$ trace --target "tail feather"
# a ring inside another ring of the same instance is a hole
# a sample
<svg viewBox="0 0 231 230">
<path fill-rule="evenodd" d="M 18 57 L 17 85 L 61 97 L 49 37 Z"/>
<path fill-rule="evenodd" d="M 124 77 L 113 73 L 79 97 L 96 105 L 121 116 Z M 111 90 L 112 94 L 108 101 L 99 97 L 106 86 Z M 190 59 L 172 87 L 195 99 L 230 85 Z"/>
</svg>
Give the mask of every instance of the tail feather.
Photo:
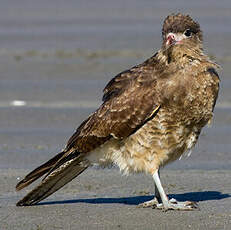
<svg viewBox="0 0 231 230">
<path fill-rule="evenodd" d="M 54 170 L 52 170 L 50 174 L 43 179 L 41 183 L 30 192 L 21 200 L 15 205 L 19 206 L 24 206 L 33 205 L 44 199 L 62 187 L 80 174 L 90 165 L 89 161 L 85 160 L 84 161 L 81 157 L 77 157 L 69 160 L 64 163 Z"/>
<path fill-rule="evenodd" d="M 26 174 L 25 178 L 16 185 L 16 191 L 18 191 L 29 185 L 36 180 L 45 174 L 49 172 L 60 159 L 62 159 L 62 158 L 66 152 L 62 151 L 64 152 L 61 152 L 54 157 L 48 161 L 31 172 L 27 175 Z"/>
</svg>

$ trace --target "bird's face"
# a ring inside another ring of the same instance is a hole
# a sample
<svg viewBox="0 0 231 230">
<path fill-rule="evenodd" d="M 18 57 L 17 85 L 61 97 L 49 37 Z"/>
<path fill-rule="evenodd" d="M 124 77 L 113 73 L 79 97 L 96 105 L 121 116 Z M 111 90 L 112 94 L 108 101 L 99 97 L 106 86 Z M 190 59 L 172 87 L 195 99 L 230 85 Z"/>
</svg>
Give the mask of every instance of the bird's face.
<svg viewBox="0 0 231 230">
<path fill-rule="evenodd" d="M 170 15 L 165 19 L 162 31 L 163 41 L 163 48 L 166 49 L 173 46 L 180 45 L 178 46 L 184 45 L 191 46 L 189 47 L 201 46 L 202 42 L 202 32 L 201 32 L 199 24 L 192 20 L 190 16 L 186 15 L 178 14 L 174 15 Z"/>
<path fill-rule="evenodd" d="M 189 28 L 187 29 L 182 33 L 183 32 L 175 32 L 177 33 L 170 32 L 166 35 L 165 40 L 165 46 L 167 47 L 172 45 L 183 44 L 184 42 L 188 42 L 188 40 L 196 39 L 192 37 L 196 36 L 195 35 L 191 29 Z"/>
</svg>

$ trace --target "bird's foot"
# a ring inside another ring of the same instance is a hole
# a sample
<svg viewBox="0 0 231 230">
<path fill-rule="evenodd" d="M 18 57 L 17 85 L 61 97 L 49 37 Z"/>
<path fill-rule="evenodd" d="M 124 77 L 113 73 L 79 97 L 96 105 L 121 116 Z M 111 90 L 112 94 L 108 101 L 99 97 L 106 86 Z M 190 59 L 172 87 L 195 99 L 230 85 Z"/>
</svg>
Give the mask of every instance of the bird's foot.
<svg viewBox="0 0 231 230">
<path fill-rule="evenodd" d="M 153 199 L 142 203 L 137 206 L 140 208 L 149 208 L 149 207 L 153 208 L 157 207 L 157 206 L 159 203 L 157 199 L 158 198 L 153 198 Z"/>
<path fill-rule="evenodd" d="M 197 203 L 195 202 L 190 201 L 180 202 L 172 198 L 173 199 L 168 200 L 168 203 L 164 205 L 163 203 L 159 204 L 157 204 L 155 208 L 160 209 L 164 211 L 171 210 L 175 210 L 190 211 L 199 210 L 199 207 Z"/>
</svg>

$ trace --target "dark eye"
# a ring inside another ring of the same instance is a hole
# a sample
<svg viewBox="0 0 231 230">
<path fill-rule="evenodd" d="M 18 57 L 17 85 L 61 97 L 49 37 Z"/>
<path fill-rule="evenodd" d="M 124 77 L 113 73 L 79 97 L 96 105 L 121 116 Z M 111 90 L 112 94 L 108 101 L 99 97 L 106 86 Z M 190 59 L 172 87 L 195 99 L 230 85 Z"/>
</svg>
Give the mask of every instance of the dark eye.
<svg viewBox="0 0 231 230">
<path fill-rule="evenodd" d="M 192 33 L 193 32 L 189 29 L 187 29 L 186 31 L 185 29 L 184 35 L 187 37 L 191 37 Z"/>
</svg>

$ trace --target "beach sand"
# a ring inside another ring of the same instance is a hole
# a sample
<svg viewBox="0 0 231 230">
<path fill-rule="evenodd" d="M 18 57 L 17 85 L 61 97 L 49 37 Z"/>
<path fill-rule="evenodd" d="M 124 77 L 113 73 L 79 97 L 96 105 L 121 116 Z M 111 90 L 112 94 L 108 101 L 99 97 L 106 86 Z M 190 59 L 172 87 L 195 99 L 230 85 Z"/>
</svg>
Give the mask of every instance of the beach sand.
<svg viewBox="0 0 231 230">
<path fill-rule="evenodd" d="M 156 2 L 146 1 L 111 1 L 101 0 L 96 3 L 76 1 L 45 1 L 30 2 L 23 0 L 13 5 L 11 0 L 1 6 L 0 11 L 0 161 L 0 229 L 141 229 L 231 229 L 231 77 L 231 51 L 230 47 L 231 33 L 230 25 L 231 17 L 230 13 L 231 5 L 229 1 L 218 2 L 194 1 L 190 3 L 165 1 Z M 161 44 L 160 39 L 161 24 L 165 16 L 172 12 L 188 12 L 201 23 L 204 34 L 206 52 L 220 64 L 221 88 L 212 125 L 204 129 L 196 146 L 189 157 L 176 161 L 161 170 L 162 183 L 167 193 L 178 200 L 191 200 L 199 203 L 200 211 L 186 212 L 172 211 L 164 212 L 150 208 L 144 209 L 138 208 L 137 204 L 151 199 L 154 192 L 153 178 L 143 174 L 123 176 L 116 167 L 109 169 L 89 168 L 82 175 L 36 206 L 28 207 L 15 207 L 16 202 L 24 196 L 34 185 L 19 192 L 14 191 L 16 183 L 31 170 L 46 161 L 63 148 L 67 140 L 82 121 L 101 104 L 102 91 L 105 85 L 114 75 L 143 61 L 157 51 Z"/>
<path fill-rule="evenodd" d="M 231 224 L 230 197 L 230 176 L 231 170 L 164 170 L 161 177 L 166 191 L 170 196 L 180 200 L 190 200 L 199 202 L 200 211 L 184 211 L 186 212 L 174 211 L 162 212 L 162 211 L 149 208 L 138 208 L 137 204 L 151 199 L 154 188 L 151 177 L 141 175 L 123 176 L 115 169 L 100 170 L 91 168 L 83 173 L 79 178 L 73 181 L 39 205 L 30 207 L 15 207 L 15 203 L 28 189 L 24 192 L 16 193 L 12 188 L 16 182 L 16 178 L 25 175 L 26 170 L 9 169 L 0 171 L 1 175 L 1 193 L 5 194 L 1 196 L 0 219 L 1 229 L 145 229 L 217 229 L 230 229 Z"/>
</svg>

